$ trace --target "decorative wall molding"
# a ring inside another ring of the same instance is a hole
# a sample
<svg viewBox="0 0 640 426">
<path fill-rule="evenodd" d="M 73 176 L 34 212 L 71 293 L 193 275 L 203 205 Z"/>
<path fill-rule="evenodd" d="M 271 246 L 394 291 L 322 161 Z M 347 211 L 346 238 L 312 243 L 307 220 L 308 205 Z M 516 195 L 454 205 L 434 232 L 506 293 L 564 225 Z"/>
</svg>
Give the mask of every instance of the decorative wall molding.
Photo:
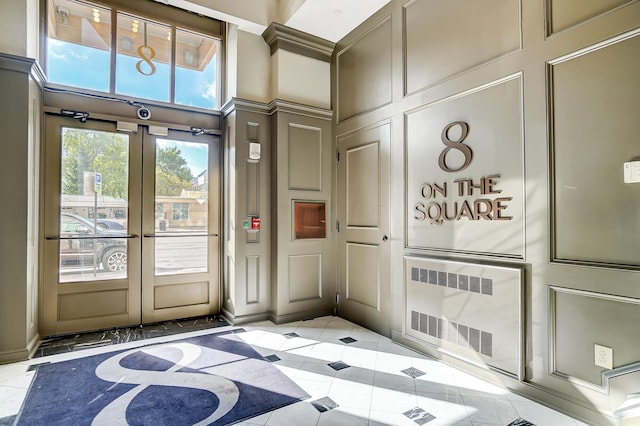
<svg viewBox="0 0 640 426">
<path fill-rule="evenodd" d="M 640 306 L 640 299 L 576 289 L 554 286 L 549 286 L 548 291 L 549 331 L 549 375 L 603 394 L 610 394 L 610 380 L 623 375 L 640 372 L 640 360 L 619 366 L 601 372 L 601 384 L 597 384 L 562 372 L 557 369 L 557 362 L 556 358 L 557 346 L 556 341 L 557 315 L 556 294 L 561 293 L 569 295 L 586 297 L 614 302 L 631 304 Z"/>
<path fill-rule="evenodd" d="M 275 22 L 272 22 L 263 33 L 262 36 L 265 41 L 270 47 L 270 52 L 272 56 L 277 50 L 281 49 L 326 62 L 331 62 L 332 54 L 336 44 L 326 40 L 283 25 Z"/>
<path fill-rule="evenodd" d="M 43 89 L 46 81 L 46 76 L 36 59 L 14 55 L 0 52 L 0 70 L 6 70 L 19 72 L 27 74 L 39 85 L 40 89 Z"/>
</svg>

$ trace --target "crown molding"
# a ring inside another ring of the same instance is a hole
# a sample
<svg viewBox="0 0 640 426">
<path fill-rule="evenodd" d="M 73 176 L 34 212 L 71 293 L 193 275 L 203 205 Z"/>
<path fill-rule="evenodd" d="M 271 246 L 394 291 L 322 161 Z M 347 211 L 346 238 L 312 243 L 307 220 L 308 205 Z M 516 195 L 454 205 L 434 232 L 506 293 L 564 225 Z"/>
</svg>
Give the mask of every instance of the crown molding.
<svg viewBox="0 0 640 426">
<path fill-rule="evenodd" d="M 31 75 L 30 76 L 38 85 L 42 89 L 44 88 L 44 84 L 46 81 L 46 76 L 36 59 L 0 52 L 0 69 L 18 72 Z"/>
<path fill-rule="evenodd" d="M 255 113 L 267 115 L 272 115 L 276 113 L 288 113 L 306 116 L 326 120 L 333 120 L 333 110 L 306 105 L 280 99 L 274 99 L 268 104 L 256 101 L 234 97 L 225 103 L 221 110 L 224 117 L 226 117 L 234 111 L 239 111 Z"/>
<path fill-rule="evenodd" d="M 270 45 L 271 56 L 278 50 L 281 49 L 319 60 L 326 62 L 331 62 L 331 57 L 335 47 L 335 43 L 283 25 L 275 22 L 272 22 L 263 33 L 262 36 L 266 43 Z"/>
</svg>

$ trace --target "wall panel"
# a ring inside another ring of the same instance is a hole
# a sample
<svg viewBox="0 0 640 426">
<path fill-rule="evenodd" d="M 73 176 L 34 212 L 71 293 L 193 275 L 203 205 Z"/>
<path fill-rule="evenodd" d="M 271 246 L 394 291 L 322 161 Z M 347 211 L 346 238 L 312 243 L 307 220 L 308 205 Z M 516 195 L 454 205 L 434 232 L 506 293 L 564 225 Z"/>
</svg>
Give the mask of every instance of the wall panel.
<svg viewBox="0 0 640 426">
<path fill-rule="evenodd" d="M 414 92 L 491 60 L 519 49 L 521 45 L 520 24 L 520 2 L 512 0 L 484 0 L 480 2 L 471 2 L 463 0 L 440 1 L 436 0 L 416 0 L 405 5 L 403 10 L 405 51 L 405 94 Z"/>
<path fill-rule="evenodd" d="M 289 124 L 288 147 L 289 156 L 288 161 L 289 190 L 322 191 L 322 133 L 319 127 L 304 126 L 292 123 Z"/>
<path fill-rule="evenodd" d="M 338 120 L 342 121 L 367 111 L 386 105 L 392 101 L 392 28 L 391 19 L 387 18 L 337 54 L 337 81 L 338 89 L 337 108 Z"/>
<path fill-rule="evenodd" d="M 640 62 L 635 59 L 640 51 L 640 32 L 635 33 L 551 64 L 550 71 L 552 84 L 551 99 L 554 166 L 554 191 L 555 259 L 563 261 L 626 265 L 640 267 L 640 183 L 623 183 L 623 163 L 640 158 L 638 136 L 640 132 L 640 121 L 637 114 L 625 114 L 620 111 L 640 111 L 640 85 L 638 81 Z"/>
<path fill-rule="evenodd" d="M 409 205 L 407 213 L 407 246 L 414 247 L 524 258 L 524 174 L 523 157 L 524 153 L 521 76 L 515 75 L 406 113 L 407 200 Z"/>
<path fill-rule="evenodd" d="M 549 34 L 553 34 L 577 25 L 624 4 L 631 2 L 627 0 L 547 0 L 547 6 L 549 18 L 549 26 L 548 30 Z"/>
<path fill-rule="evenodd" d="M 553 350 L 551 355 L 553 362 L 553 373 L 567 379 L 572 378 L 603 388 L 602 373 L 607 369 L 595 365 L 595 344 L 611 348 L 613 352 L 613 367 L 617 368 L 640 361 L 640 346 L 627 344 L 630 342 L 640 342 L 640 327 L 640 299 L 618 297 L 600 293 L 573 290 L 553 286 L 550 290 L 552 304 Z"/>
<path fill-rule="evenodd" d="M 318 299 L 322 297 L 322 263 L 323 257 L 321 253 L 316 254 L 289 256 L 289 301 L 292 302 L 310 299 Z"/>
</svg>

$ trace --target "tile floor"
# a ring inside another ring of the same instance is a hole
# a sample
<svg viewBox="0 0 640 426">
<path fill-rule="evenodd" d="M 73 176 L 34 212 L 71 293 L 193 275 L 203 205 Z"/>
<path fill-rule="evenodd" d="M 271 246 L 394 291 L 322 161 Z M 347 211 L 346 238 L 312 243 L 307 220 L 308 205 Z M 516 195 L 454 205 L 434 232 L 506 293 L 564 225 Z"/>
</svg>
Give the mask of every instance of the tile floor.
<svg viewBox="0 0 640 426">
<path fill-rule="evenodd" d="M 213 332 L 241 328 L 237 334 L 311 395 L 308 399 L 250 419 L 240 425 L 332 425 L 429 425 L 499 425 L 578 426 L 584 423 L 400 346 L 386 338 L 338 317 L 322 317 L 311 320 L 279 325 L 267 321 L 235 327 L 220 327 L 215 330 L 206 329 L 147 339 L 145 343 L 161 342 Z M 28 361 L 0 366 L 0 425 L 12 425 L 23 401 L 34 373 L 29 369 L 30 365 L 47 361 L 52 362 L 139 346 L 140 340 L 102 347 L 95 347 L 36 358 Z"/>
</svg>

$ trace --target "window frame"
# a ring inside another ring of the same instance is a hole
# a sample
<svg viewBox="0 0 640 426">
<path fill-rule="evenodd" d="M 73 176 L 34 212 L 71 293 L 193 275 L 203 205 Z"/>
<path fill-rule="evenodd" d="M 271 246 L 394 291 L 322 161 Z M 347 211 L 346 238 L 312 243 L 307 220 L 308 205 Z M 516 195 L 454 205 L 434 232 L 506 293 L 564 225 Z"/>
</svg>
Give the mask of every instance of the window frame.
<svg viewBox="0 0 640 426">
<path fill-rule="evenodd" d="M 223 89 L 225 85 L 224 59 L 226 47 L 226 23 L 217 19 L 204 16 L 151 0 L 137 0 L 133 2 L 129 0 L 72 0 L 89 6 L 93 5 L 110 9 L 111 15 L 111 44 L 110 49 L 109 92 L 104 92 L 56 83 L 46 82 L 44 86 L 118 99 L 129 99 L 133 96 L 115 93 L 116 77 L 117 31 L 117 21 L 118 13 L 138 16 L 142 19 L 170 26 L 171 30 L 171 49 L 172 61 L 170 73 L 170 101 L 166 102 L 143 98 L 139 100 L 149 104 L 163 105 L 186 110 L 192 110 L 211 112 L 219 112 L 223 105 L 224 94 Z M 213 108 L 207 108 L 175 103 L 176 30 L 182 30 L 219 40 L 219 50 L 216 54 L 216 101 Z M 41 17 L 40 22 L 40 52 L 41 64 L 46 76 L 48 72 L 48 54 L 49 6 L 54 3 L 47 0 L 40 0 Z"/>
</svg>

